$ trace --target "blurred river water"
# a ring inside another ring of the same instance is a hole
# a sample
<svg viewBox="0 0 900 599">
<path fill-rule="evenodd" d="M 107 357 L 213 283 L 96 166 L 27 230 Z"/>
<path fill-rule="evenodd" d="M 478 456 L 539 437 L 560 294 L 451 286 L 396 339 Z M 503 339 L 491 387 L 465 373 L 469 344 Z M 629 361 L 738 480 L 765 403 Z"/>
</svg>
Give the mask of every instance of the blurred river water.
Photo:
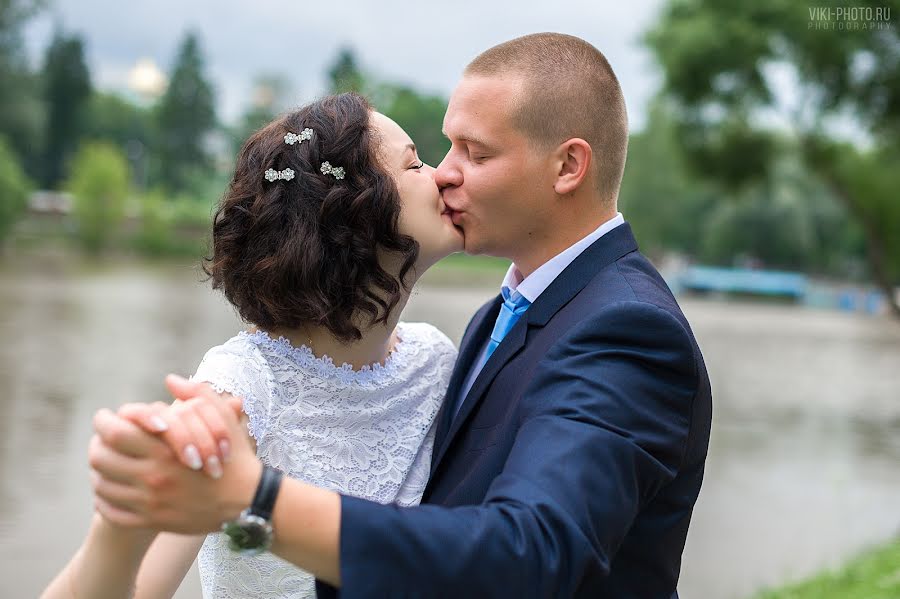
<svg viewBox="0 0 900 599">
<path fill-rule="evenodd" d="M 900 534 L 900 323 L 886 319 L 788 306 L 689 300 L 681 301 L 706 358 L 714 388 L 714 424 L 705 482 L 687 540 L 679 592 L 686 599 L 740 599 L 755 591 L 841 564 L 859 550 Z M 226 340 L 243 326 L 229 306 L 203 282 L 198 267 L 127 262 L 92 266 L 58 256 L 14 257 L 0 260 L 0 406 L 0 596 L 13 599 L 34 597 L 79 546 L 92 510 L 86 456 L 93 411 L 131 401 L 167 400 L 161 380 L 167 371 L 191 374 L 207 349 Z M 503 272 L 476 276 L 441 268 L 427 274 L 404 312 L 404 320 L 429 320 L 458 343 L 469 318 L 480 304 L 495 294 Z M 199 579 L 193 568 L 176 596 L 182 599 L 200 598 Z"/>
</svg>

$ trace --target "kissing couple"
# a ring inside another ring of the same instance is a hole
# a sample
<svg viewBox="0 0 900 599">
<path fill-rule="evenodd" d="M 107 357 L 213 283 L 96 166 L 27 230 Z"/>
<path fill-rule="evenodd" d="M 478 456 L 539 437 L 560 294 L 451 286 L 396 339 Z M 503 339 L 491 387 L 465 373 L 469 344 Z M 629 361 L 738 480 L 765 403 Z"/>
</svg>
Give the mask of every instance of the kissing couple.
<svg viewBox="0 0 900 599">
<path fill-rule="evenodd" d="M 701 485 L 710 434 L 711 394 L 707 370 L 690 326 L 660 274 L 643 255 L 616 204 L 629 142 L 625 104 L 617 78 L 603 54 L 579 37 L 545 33 L 520 37 L 486 50 L 468 65 L 450 99 L 442 127 L 451 147 L 437 168 L 423 163 L 405 130 L 354 93 L 326 97 L 276 119 L 248 138 L 237 158 L 234 174 L 215 215 L 206 272 L 249 327 L 207 352 L 191 381 L 170 375 L 166 381 L 175 403 L 130 404 L 96 413 L 89 455 L 96 510 L 84 544 L 43 593 L 45 598 L 171 597 L 197 558 L 204 597 L 562 597 L 674 599 L 685 538 Z M 398 320 L 416 280 L 441 258 L 462 251 L 511 259 L 500 293 L 474 314 L 458 348 L 433 325 Z"/>
</svg>

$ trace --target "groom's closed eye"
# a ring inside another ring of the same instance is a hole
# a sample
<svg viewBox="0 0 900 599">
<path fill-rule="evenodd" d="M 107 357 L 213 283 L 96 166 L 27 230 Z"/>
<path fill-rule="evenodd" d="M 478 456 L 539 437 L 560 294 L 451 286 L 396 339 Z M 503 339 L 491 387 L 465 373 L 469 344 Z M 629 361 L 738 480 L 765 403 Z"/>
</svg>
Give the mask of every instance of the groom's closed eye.
<svg viewBox="0 0 900 599">
<path fill-rule="evenodd" d="M 482 162 L 491 157 L 492 153 L 481 145 L 479 144 L 471 144 L 467 146 L 467 154 L 470 160 L 476 163 Z"/>
<path fill-rule="evenodd" d="M 472 133 L 465 133 L 458 135 L 454 138 L 451 138 L 445 131 L 442 131 L 442 135 L 453 143 L 457 143 L 470 146 L 488 152 L 492 151 L 491 145 L 481 137 Z"/>
</svg>

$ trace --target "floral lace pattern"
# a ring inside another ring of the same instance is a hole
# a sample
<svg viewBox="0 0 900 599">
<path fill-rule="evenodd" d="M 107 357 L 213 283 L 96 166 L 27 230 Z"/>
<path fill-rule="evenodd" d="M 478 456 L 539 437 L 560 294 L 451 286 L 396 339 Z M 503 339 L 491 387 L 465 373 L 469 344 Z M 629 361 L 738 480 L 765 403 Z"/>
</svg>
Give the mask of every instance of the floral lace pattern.
<svg viewBox="0 0 900 599">
<path fill-rule="evenodd" d="M 435 418 L 446 390 L 457 352 L 451 341 L 435 327 L 424 323 L 398 323 L 398 343 L 384 365 L 377 364 L 356 370 L 349 365 L 336 366 L 329 357 L 317 358 L 307 346 L 293 347 L 285 338 L 274 339 L 262 331 L 242 333 L 208 351 L 193 378 L 209 382 L 220 392 L 226 391 L 244 398 L 244 409 L 249 417 L 248 431 L 257 442 L 257 454 L 261 460 L 290 476 L 331 490 L 384 503 L 414 505 L 420 502 L 427 481 L 434 439 Z M 269 553 L 247 558 L 229 551 L 224 534 L 209 534 L 198 557 L 204 599 L 243 599 L 259 597 L 315 597 L 313 576 Z"/>
</svg>

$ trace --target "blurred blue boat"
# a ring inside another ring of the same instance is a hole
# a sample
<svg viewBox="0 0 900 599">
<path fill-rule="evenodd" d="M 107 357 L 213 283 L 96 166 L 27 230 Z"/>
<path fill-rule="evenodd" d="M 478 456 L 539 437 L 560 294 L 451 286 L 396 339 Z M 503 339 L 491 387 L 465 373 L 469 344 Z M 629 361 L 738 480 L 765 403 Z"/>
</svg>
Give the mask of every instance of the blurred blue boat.
<svg viewBox="0 0 900 599">
<path fill-rule="evenodd" d="M 681 291 L 708 293 L 723 293 L 765 296 L 787 298 L 799 301 L 805 297 L 808 287 L 808 279 L 806 275 L 794 272 L 700 266 L 689 266 L 677 278 L 676 285 Z"/>
</svg>

